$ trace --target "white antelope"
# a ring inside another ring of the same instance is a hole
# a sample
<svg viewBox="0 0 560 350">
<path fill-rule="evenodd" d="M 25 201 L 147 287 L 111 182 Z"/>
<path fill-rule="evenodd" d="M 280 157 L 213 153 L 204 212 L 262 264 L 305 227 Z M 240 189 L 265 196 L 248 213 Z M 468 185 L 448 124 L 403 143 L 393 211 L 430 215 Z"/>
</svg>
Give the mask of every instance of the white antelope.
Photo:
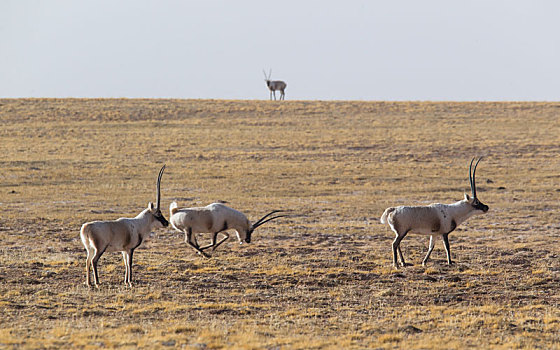
<svg viewBox="0 0 560 350">
<path fill-rule="evenodd" d="M 276 100 L 276 97 L 275 92 L 279 90 L 281 94 L 279 100 L 285 100 L 285 90 L 287 86 L 287 84 L 283 81 L 271 81 L 270 79 L 272 71 L 271 69 L 268 76 L 267 76 L 265 71 L 263 70 L 264 75 L 265 77 L 265 81 L 270 91 L 270 100 L 272 100 L 274 94 L 274 100 Z"/>
<path fill-rule="evenodd" d="M 143 241 L 146 236 L 154 229 L 168 226 L 168 222 L 161 213 L 160 206 L 160 184 L 165 165 L 160 170 L 157 181 L 157 203 L 155 207 L 151 201 L 146 208 L 134 218 L 121 218 L 116 220 L 102 221 L 96 221 L 85 223 L 81 228 L 80 235 L 83 245 L 87 251 L 86 266 L 86 285 L 91 286 L 90 273 L 90 268 L 93 268 L 94 280 L 95 286 L 98 287 L 99 283 L 97 264 L 98 260 L 105 251 L 110 252 L 122 252 L 125 269 L 124 285 L 132 286 L 132 270 L 133 252 Z"/>
<path fill-rule="evenodd" d="M 242 244 L 243 242 L 250 243 L 252 234 L 255 229 L 269 221 L 286 216 L 282 215 L 270 216 L 276 213 L 285 212 L 281 210 L 275 210 L 270 212 L 253 224 L 247 218 L 244 214 L 221 203 L 214 203 L 204 207 L 185 208 L 179 209 L 176 202 L 170 204 L 170 224 L 177 230 L 185 234 L 185 242 L 203 256 L 209 258 L 210 256 L 203 251 L 211 247 L 213 251 L 230 237 L 225 231 L 232 229 L 236 231 L 238 241 Z M 212 233 L 212 239 L 211 244 L 200 247 L 195 236 L 197 233 Z M 218 233 L 222 234 L 224 238 L 217 242 Z"/>
<path fill-rule="evenodd" d="M 469 169 L 469 177 L 472 195 L 465 194 L 463 200 L 450 204 L 443 204 L 437 203 L 426 206 L 403 206 L 386 208 L 380 220 L 382 224 L 388 223 L 391 229 L 396 233 L 396 237 L 392 244 L 393 258 L 393 265 L 398 269 L 397 254 L 398 250 L 402 265 L 407 266 L 400 248 L 400 242 L 409 232 L 426 235 L 430 235 L 430 239 L 429 248 L 427 254 L 423 260 L 422 264 L 424 267 L 434 247 L 433 235 L 441 235 L 446 251 L 448 264 L 452 264 L 448 236 L 458 225 L 470 217 L 474 215 L 486 213 L 490 208 L 481 202 L 477 197 L 476 192 L 475 171 L 478 164 L 482 158 L 478 158 L 473 171 L 472 166 L 474 157 L 471 161 Z"/>
</svg>

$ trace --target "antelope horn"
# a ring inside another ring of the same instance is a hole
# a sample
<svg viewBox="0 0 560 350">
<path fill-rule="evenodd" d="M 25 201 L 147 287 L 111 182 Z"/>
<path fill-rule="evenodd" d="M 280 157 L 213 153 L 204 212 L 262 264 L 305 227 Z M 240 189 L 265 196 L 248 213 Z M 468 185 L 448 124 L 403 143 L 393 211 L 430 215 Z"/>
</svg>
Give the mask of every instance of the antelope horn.
<svg viewBox="0 0 560 350">
<path fill-rule="evenodd" d="M 271 215 L 277 213 L 285 212 L 287 210 L 274 210 L 272 211 L 256 221 L 253 225 L 253 228 L 259 227 L 261 225 L 265 223 L 262 221 Z M 267 219 L 265 222 L 268 221 Z"/>
<path fill-rule="evenodd" d="M 272 71 L 272 69 L 270 69 L 269 73 L 268 80 L 270 80 Z"/>
<path fill-rule="evenodd" d="M 158 176 L 157 185 L 157 195 L 156 208 L 159 209 L 160 209 L 160 205 L 161 193 L 160 188 L 161 178 L 165 169 L 166 165 L 164 164 L 161 169 Z"/>
<path fill-rule="evenodd" d="M 471 193 L 474 199 L 475 194 L 474 187 L 473 189 L 472 174 L 472 165 L 474 161 L 475 158 L 473 157 L 470 164 L 469 171 L 469 180 L 471 189 Z"/>
<path fill-rule="evenodd" d="M 481 156 L 475 164 L 474 169 L 472 169 L 472 165 L 474 161 L 475 158 L 473 156 L 473 160 L 472 158 L 469 169 L 469 176 L 471 188 L 471 190 L 473 198 L 477 198 L 476 193 L 476 182 L 475 175 L 478 164 L 482 158 Z M 471 168 L 472 170 L 472 176 L 471 173 Z"/>
<path fill-rule="evenodd" d="M 274 216 L 263 221 L 262 220 L 262 219 L 258 222 L 253 225 L 253 229 L 255 229 L 260 226 L 268 222 L 269 221 L 279 218 L 289 216 L 287 215 L 276 215 L 278 216 Z"/>
<path fill-rule="evenodd" d="M 268 80 L 268 78 L 264 69 L 263 68 L 263 73 L 265 77 L 265 80 Z"/>
</svg>

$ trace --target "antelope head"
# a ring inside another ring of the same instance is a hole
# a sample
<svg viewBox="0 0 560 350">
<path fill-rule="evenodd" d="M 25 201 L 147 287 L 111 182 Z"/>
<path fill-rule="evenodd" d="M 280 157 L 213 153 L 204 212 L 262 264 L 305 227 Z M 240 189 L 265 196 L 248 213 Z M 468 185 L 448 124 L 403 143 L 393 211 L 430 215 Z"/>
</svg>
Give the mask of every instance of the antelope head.
<svg viewBox="0 0 560 350">
<path fill-rule="evenodd" d="M 280 210 L 274 210 L 265 215 L 255 222 L 256 223 L 251 224 L 247 230 L 246 235 L 244 239 L 241 239 L 241 242 L 245 241 L 246 243 L 250 243 L 251 241 L 251 236 L 254 230 L 260 226 L 272 220 L 283 217 L 288 216 L 286 215 L 278 215 L 270 217 L 272 215 L 276 213 L 284 212 L 286 211 Z"/>
<path fill-rule="evenodd" d="M 469 177 L 471 190 L 472 198 L 467 194 L 465 194 L 465 199 L 473 208 L 473 210 L 477 210 L 481 211 L 485 214 L 489 209 L 489 207 L 480 201 L 477 196 L 476 189 L 476 182 L 475 177 L 476 169 L 482 157 L 480 157 L 476 163 L 473 170 L 472 166 L 475 158 L 472 159 L 470 164 L 469 171 Z"/>
<path fill-rule="evenodd" d="M 157 181 L 157 191 L 156 206 L 154 207 L 153 203 L 149 201 L 148 208 L 149 212 L 153 215 L 156 220 L 160 223 L 162 227 L 166 227 L 170 224 L 169 223 L 162 214 L 160 207 L 161 192 L 160 189 L 161 178 L 163 174 L 164 170 L 166 166 L 164 164 L 159 173 Z"/>
<path fill-rule="evenodd" d="M 267 85 L 268 86 L 269 86 L 271 81 L 270 79 L 272 71 L 271 69 L 268 76 L 267 75 L 264 69 L 263 68 L 263 72 L 265 79 L 264 79 Z"/>
</svg>

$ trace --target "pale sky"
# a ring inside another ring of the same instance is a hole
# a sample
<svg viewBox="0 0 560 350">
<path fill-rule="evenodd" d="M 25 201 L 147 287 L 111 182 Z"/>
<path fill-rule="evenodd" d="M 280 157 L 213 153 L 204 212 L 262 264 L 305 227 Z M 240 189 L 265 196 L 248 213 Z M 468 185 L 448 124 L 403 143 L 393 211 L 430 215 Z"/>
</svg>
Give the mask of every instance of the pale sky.
<svg viewBox="0 0 560 350">
<path fill-rule="evenodd" d="M 262 70 L 272 69 L 272 78 L 287 81 L 286 100 L 421 100 L 490 101 L 519 100 L 558 101 L 560 97 L 560 1 L 552 0 L 475 0 L 332 1 L 306 1 L 302 0 L 252 1 L 215 0 L 211 1 L 126 0 L 80 1 L 0 0 L 0 97 L 91 97 L 269 99 Z"/>
</svg>

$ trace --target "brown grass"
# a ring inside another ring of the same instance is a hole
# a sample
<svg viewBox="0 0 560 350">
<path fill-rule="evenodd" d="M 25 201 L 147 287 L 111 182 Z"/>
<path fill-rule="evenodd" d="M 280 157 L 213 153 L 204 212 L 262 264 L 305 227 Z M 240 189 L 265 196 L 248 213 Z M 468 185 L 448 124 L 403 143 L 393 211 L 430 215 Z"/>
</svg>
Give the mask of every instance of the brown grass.
<svg viewBox="0 0 560 350">
<path fill-rule="evenodd" d="M 3 210 L 0 219 L 0 348 L 184 347 L 188 349 L 441 348 L 557 348 L 560 343 L 560 246 L 559 201 L 560 103 L 429 103 L 265 101 L 16 99 L 0 101 L 0 200 Z M 210 260 L 201 260 L 183 242 L 183 237 L 171 229 L 161 229 L 136 251 L 133 289 L 123 286 L 124 269 L 119 254 L 107 253 L 100 260 L 100 290 L 84 287 L 85 252 L 79 239 L 79 227 L 85 221 L 135 215 L 155 198 L 155 178 L 162 163 L 169 165 L 162 181 L 163 206 L 176 199 L 180 206 L 204 205 L 221 199 L 255 219 L 272 208 L 294 209 L 293 217 L 276 221 L 256 230 L 252 244 L 240 246 L 232 240 L 221 247 Z M 474 155 L 486 156 L 478 168 L 479 198 L 491 207 L 489 214 L 471 218 L 449 237 L 456 266 L 447 266 L 440 240 L 426 269 L 420 263 L 427 249 L 428 238 L 410 235 L 402 242 L 403 253 L 414 266 L 396 271 L 391 268 L 390 245 L 394 235 L 377 221 L 386 206 L 456 201 L 468 190 L 468 162 Z"/>
</svg>

